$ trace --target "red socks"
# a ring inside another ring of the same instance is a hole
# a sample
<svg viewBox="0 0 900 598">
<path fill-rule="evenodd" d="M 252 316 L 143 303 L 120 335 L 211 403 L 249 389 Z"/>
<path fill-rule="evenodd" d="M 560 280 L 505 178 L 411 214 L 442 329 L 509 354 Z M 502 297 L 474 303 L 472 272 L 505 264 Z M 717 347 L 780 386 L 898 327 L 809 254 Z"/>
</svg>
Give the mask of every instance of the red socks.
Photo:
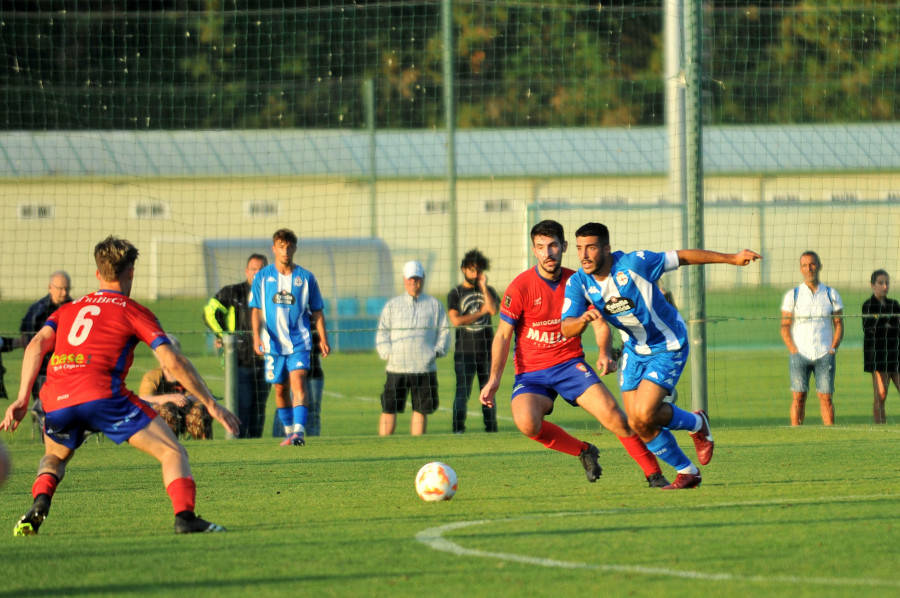
<svg viewBox="0 0 900 598">
<path fill-rule="evenodd" d="M 629 437 L 618 437 L 628 454 L 636 461 L 643 471 L 646 477 L 656 473 L 662 473 L 656 458 L 649 450 L 644 443 L 637 435 Z"/>
<path fill-rule="evenodd" d="M 42 473 L 37 476 L 32 488 L 32 494 L 33 498 L 37 498 L 41 494 L 46 494 L 51 498 L 52 498 L 56 490 L 59 481 L 55 474 L 47 473 Z"/>
<path fill-rule="evenodd" d="M 539 434 L 531 438 L 550 449 L 574 456 L 578 456 L 587 446 L 587 444 L 570 435 L 558 426 L 547 421 L 543 421 Z"/>
<path fill-rule="evenodd" d="M 167 487 L 166 490 L 171 500 L 176 515 L 184 511 L 188 511 L 193 512 L 195 508 L 196 490 L 195 481 L 191 478 L 178 478 L 170 483 Z"/>
</svg>

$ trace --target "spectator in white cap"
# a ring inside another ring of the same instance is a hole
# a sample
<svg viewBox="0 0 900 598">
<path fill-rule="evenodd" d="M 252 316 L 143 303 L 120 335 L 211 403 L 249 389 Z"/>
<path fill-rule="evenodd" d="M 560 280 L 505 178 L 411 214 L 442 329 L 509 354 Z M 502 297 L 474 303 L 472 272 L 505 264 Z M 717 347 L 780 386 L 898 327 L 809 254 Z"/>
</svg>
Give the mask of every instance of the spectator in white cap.
<svg viewBox="0 0 900 598">
<path fill-rule="evenodd" d="M 407 395 L 411 396 L 412 412 L 411 435 L 421 435 L 426 432 L 427 416 L 435 412 L 438 406 L 438 385 L 436 359 L 447 354 L 450 336 L 447 317 L 443 305 L 435 298 L 423 293 L 425 270 L 419 261 L 408 261 L 403 268 L 405 293 L 391 299 L 385 306 L 380 317 L 376 339 L 376 348 L 380 357 L 387 361 L 387 378 L 381 398 L 382 410 L 379 429 L 380 436 L 389 436 L 395 432 L 397 414 L 405 411 Z"/>
</svg>

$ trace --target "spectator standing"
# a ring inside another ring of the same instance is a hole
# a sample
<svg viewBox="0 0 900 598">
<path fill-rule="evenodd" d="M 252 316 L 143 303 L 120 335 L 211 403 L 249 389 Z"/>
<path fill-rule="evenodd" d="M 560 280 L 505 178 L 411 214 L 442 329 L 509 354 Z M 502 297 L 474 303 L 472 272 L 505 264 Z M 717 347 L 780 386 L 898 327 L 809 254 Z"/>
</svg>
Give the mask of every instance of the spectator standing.
<svg viewBox="0 0 900 598">
<path fill-rule="evenodd" d="M 138 393 L 142 399 L 150 404 L 169 426 L 178 438 L 185 434 L 195 439 L 213 439 L 212 425 L 213 419 L 204 404 L 189 393 L 166 366 L 160 363 L 160 367 L 150 370 L 143 376 Z M 181 352 L 180 342 L 175 335 L 167 334 L 168 338 L 175 350 Z"/>
<path fill-rule="evenodd" d="M 257 272 L 268 264 L 266 257 L 256 253 L 249 256 L 244 272 L 246 281 L 223 287 L 206 305 L 203 316 L 205 324 L 216 334 L 216 348 L 222 348 L 222 334 L 234 332 L 236 343 L 237 367 L 237 415 L 241 421 L 240 438 L 260 438 L 263 434 L 267 400 L 271 386 L 266 382 L 263 358 L 255 353 L 253 346 L 253 337 L 252 314 L 249 301 L 253 280 Z"/>
<path fill-rule="evenodd" d="M 138 340 L 149 345 L 161 363 L 165 365 L 229 432 L 237 434 L 239 423 L 236 417 L 217 403 L 190 361 L 174 348 L 156 318 L 148 309 L 130 299 L 138 250 L 128 241 L 111 236 L 96 245 L 94 252 L 100 289 L 56 310 L 27 346 L 23 360 L 21 382 L 17 400 L 10 405 L 0 425 L 0 430 L 15 430 L 27 412 L 31 390 L 45 355 L 52 354 L 46 383 L 40 393 L 46 412 L 44 454 L 32 489 L 33 505 L 14 527 L 14 536 L 35 535 L 49 513 L 52 499 L 71 459 L 89 431 L 99 431 L 117 444 L 125 442 L 157 459 L 162 467 L 163 481 L 175 512 L 175 533 L 224 532 L 225 528 L 198 517 L 195 512 L 196 488 L 185 449 L 151 407 L 124 386 Z"/>
<path fill-rule="evenodd" d="M 380 357 L 387 362 L 386 370 L 387 378 L 381 398 L 382 408 L 379 429 L 380 436 L 389 436 L 395 432 L 397 414 L 405 411 L 407 395 L 412 399 L 411 435 L 423 435 L 427 428 L 427 416 L 435 412 L 439 403 L 436 358 L 446 355 L 449 343 L 449 326 L 443 305 L 436 299 L 423 292 L 425 270 L 419 261 L 408 261 L 403 268 L 405 292 L 387 302 L 380 316 L 376 337 L 376 349 Z"/>
<path fill-rule="evenodd" d="M 71 288 L 71 278 L 66 271 L 59 270 L 50 275 L 48 287 L 48 294 L 31 305 L 20 323 L 21 346 L 25 347 L 43 326 L 49 317 L 63 305 L 72 301 L 70 294 Z M 42 362 L 36 379 L 32 388 L 33 410 L 43 423 L 43 411 L 40 399 L 40 391 L 46 380 L 48 365 L 51 355 L 47 353 Z"/>
<path fill-rule="evenodd" d="M 486 272 L 489 268 L 489 261 L 477 248 L 465 253 L 461 265 L 463 282 L 449 291 L 447 299 L 447 314 L 450 321 L 456 328 L 455 337 L 454 366 L 456 378 L 456 391 L 453 406 L 452 432 L 462 434 L 466 429 L 467 405 L 476 375 L 481 390 L 490 378 L 491 348 L 494 336 L 491 317 L 497 313 L 500 300 L 496 290 L 487 284 Z M 496 406 L 481 405 L 485 432 L 497 432 L 498 428 Z"/>
<path fill-rule="evenodd" d="M 885 404 L 890 382 L 900 391 L 900 302 L 887 297 L 890 285 L 890 278 L 886 270 L 880 269 L 872 273 L 870 281 L 873 295 L 862 304 L 862 324 L 864 336 L 864 371 L 872 373 L 873 393 L 873 420 L 877 425 L 886 423 Z"/>
<path fill-rule="evenodd" d="M 843 337 L 844 330 L 842 316 L 844 306 L 838 291 L 820 282 L 821 260 L 815 251 L 805 251 L 800 258 L 800 271 L 805 281 L 785 294 L 782 304 L 781 336 L 790 353 L 790 368 L 792 399 L 791 414 L 791 426 L 803 425 L 810 375 L 814 373 L 823 424 L 827 426 L 833 425 L 835 418 L 833 400 L 836 354 Z"/>
<path fill-rule="evenodd" d="M 324 303 L 315 275 L 292 261 L 297 249 L 297 235 L 288 229 L 280 229 L 273 234 L 274 263 L 263 268 L 254 277 L 250 299 L 255 350 L 258 356 L 265 356 L 266 380 L 274 385 L 278 414 L 284 427 L 285 436 L 282 446 L 304 446 L 308 416 L 307 380 L 311 362 L 312 326 L 318 331 L 320 348 L 323 357 L 327 357 L 330 351 L 323 312 Z"/>
</svg>

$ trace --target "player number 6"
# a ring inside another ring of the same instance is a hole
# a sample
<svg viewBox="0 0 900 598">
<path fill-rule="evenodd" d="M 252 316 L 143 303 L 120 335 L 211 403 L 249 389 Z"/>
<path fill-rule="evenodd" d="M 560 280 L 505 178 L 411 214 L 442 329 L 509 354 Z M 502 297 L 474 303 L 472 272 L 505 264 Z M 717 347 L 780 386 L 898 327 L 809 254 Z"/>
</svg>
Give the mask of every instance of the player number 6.
<svg viewBox="0 0 900 598">
<path fill-rule="evenodd" d="M 90 317 L 95 317 L 100 314 L 101 310 L 99 306 L 93 305 L 88 305 L 81 309 L 75 319 L 68 335 L 68 343 L 72 346 L 77 346 L 83 343 L 86 339 L 93 325 L 93 321 Z"/>
</svg>

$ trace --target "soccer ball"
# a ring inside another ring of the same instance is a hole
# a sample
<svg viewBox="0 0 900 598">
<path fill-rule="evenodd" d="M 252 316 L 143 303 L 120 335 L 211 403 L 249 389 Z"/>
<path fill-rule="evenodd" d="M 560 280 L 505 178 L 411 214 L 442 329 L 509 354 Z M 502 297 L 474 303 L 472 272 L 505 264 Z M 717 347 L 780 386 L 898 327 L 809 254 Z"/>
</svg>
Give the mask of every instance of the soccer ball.
<svg viewBox="0 0 900 598">
<path fill-rule="evenodd" d="M 441 462 L 430 462 L 423 466 L 418 472 L 415 479 L 415 487 L 420 498 L 427 502 L 435 502 L 449 500 L 455 495 L 458 485 L 457 475 L 449 465 Z"/>
</svg>

